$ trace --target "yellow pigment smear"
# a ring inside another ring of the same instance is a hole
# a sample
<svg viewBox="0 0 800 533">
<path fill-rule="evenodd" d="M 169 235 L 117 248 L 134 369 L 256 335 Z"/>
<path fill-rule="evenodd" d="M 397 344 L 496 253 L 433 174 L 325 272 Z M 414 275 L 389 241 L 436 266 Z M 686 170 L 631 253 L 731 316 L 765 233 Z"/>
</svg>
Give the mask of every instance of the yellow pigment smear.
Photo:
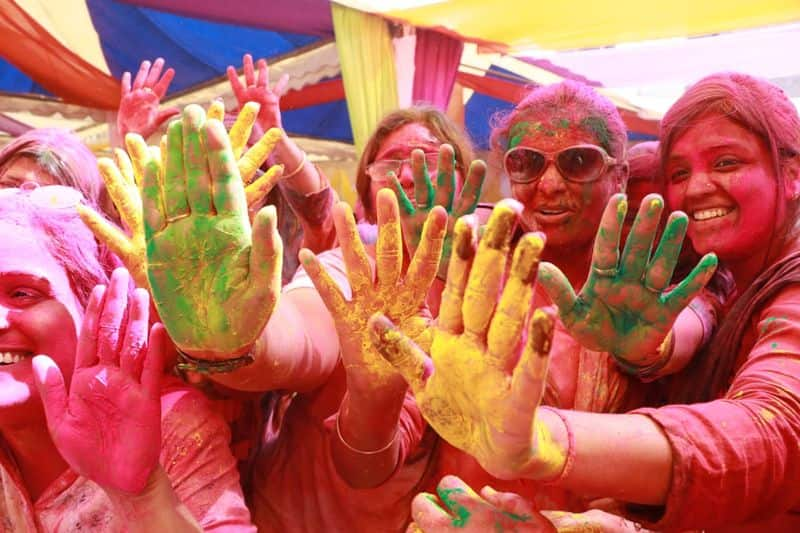
<svg viewBox="0 0 800 533">
<path fill-rule="evenodd" d="M 283 135 L 283 131 L 278 128 L 270 128 L 244 155 L 237 162 L 241 178 L 246 185 L 251 182 L 257 170 L 265 161 Z"/>
<path fill-rule="evenodd" d="M 233 154 L 235 159 L 239 159 L 245 148 L 249 139 L 260 108 L 259 104 L 255 102 L 247 102 L 242 108 L 230 129 L 229 134 Z"/>
</svg>

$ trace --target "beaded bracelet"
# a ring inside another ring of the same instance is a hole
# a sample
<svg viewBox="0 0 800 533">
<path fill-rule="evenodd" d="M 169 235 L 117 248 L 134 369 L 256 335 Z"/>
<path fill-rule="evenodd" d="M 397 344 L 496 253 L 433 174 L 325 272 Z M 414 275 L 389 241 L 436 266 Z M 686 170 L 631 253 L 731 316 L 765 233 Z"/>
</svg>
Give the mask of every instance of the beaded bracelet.
<svg viewBox="0 0 800 533">
<path fill-rule="evenodd" d="M 255 358 L 253 354 L 253 350 L 242 356 L 231 359 L 216 361 L 212 361 L 195 358 L 177 348 L 177 361 L 176 368 L 181 371 L 189 371 L 204 374 L 227 373 L 251 364 L 254 362 Z"/>
</svg>

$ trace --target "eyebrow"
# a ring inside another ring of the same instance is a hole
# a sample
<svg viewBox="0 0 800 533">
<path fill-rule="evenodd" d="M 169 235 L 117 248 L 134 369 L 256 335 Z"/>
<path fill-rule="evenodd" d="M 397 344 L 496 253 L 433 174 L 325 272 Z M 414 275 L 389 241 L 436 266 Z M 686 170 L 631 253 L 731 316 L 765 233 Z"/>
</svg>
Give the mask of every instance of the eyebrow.
<svg viewBox="0 0 800 533">
<path fill-rule="evenodd" d="M 733 141 L 727 142 L 723 141 L 704 148 L 702 149 L 702 153 L 706 153 L 718 151 L 726 149 L 743 149 L 747 150 L 748 148 L 746 144 Z M 671 161 L 679 159 L 683 159 L 686 157 L 679 154 L 677 155 L 672 155 L 667 159 Z"/>
<path fill-rule="evenodd" d="M 26 281 L 46 287 L 48 291 L 51 289 L 51 283 L 47 278 L 41 275 L 30 272 L 22 271 L 7 271 L 3 272 L 0 272 L 0 281 L 4 281 L 8 279 L 17 279 L 21 278 Z"/>
</svg>

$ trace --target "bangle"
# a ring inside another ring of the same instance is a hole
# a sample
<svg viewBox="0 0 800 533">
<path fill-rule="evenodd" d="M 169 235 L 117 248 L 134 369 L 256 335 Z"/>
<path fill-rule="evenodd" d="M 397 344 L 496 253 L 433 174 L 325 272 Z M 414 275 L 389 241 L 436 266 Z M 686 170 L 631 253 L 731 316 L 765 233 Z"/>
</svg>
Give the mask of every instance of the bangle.
<svg viewBox="0 0 800 533">
<path fill-rule="evenodd" d="M 303 156 L 301 161 L 298 165 L 296 169 L 289 173 L 282 176 L 281 179 L 282 180 L 288 179 L 298 174 L 305 166 L 307 162 L 307 155 L 305 151 L 302 151 Z"/>
<path fill-rule="evenodd" d="M 339 441 L 349 450 L 354 453 L 362 455 L 375 455 L 383 453 L 390 449 L 396 441 L 399 432 L 396 429 L 393 437 L 385 446 L 380 449 L 372 451 L 366 451 L 355 448 L 348 443 L 346 441 L 342 435 L 339 422 L 340 418 L 337 413 L 336 420 L 336 431 Z"/>
<path fill-rule="evenodd" d="M 558 417 L 564 425 L 565 430 L 567 434 L 567 452 L 563 468 L 559 474 L 554 478 L 547 480 L 541 480 L 541 482 L 549 484 L 559 484 L 569 476 L 574 465 L 576 453 L 575 440 L 571 425 L 562 412 L 558 409 L 546 406 L 541 406 L 537 409 L 545 409 Z"/>
<path fill-rule="evenodd" d="M 181 371 L 189 371 L 203 374 L 226 373 L 243 367 L 252 364 L 255 359 L 252 349 L 244 355 L 236 358 L 217 361 L 212 361 L 194 358 L 177 348 L 177 361 L 176 368 Z"/>
</svg>

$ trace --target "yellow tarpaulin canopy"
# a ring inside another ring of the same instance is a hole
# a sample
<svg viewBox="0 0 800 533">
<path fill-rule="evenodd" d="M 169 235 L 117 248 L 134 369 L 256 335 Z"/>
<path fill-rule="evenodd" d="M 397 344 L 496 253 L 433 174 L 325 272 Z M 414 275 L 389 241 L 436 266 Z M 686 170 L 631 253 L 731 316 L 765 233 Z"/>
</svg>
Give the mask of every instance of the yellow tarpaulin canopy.
<svg viewBox="0 0 800 533">
<path fill-rule="evenodd" d="M 676 37 L 688 37 L 790 22 L 800 20 L 800 0 L 655 0 L 590 0 L 544 1 L 520 0 L 433 0 L 382 2 L 366 0 L 336 0 L 340 3 L 403 21 L 415 26 L 444 29 L 469 40 L 505 45 L 512 51 L 535 47 L 558 50 L 609 46 L 620 43 Z M 420 7 L 397 8 L 402 4 Z"/>
</svg>

